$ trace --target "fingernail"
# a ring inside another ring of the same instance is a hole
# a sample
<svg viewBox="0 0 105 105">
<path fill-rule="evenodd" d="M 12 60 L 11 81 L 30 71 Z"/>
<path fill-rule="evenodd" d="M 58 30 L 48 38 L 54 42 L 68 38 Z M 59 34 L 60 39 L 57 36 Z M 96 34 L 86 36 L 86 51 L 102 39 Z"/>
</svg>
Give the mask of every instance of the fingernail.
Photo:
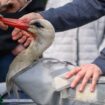
<svg viewBox="0 0 105 105">
<path fill-rule="evenodd" d="M 65 78 L 69 78 L 69 74 L 67 72 L 65 75 Z"/>
<path fill-rule="evenodd" d="M 68 79 L 70 77 L 67 75 L 64 77 Z"/>
<path fill-rule="evenodd" d="M 79 92 L 83 92 L 83 91 L 80 87 Z"/>
<path fill-rule="evenodd" d="M 73 88 L 74 88 L 74 84 L 71 84 L 70 87 Z"/>
<path fill-rule="evenodd" d="M 92 92 L 94 92 L 94 89 L 89 90 Z"/>
</svg>

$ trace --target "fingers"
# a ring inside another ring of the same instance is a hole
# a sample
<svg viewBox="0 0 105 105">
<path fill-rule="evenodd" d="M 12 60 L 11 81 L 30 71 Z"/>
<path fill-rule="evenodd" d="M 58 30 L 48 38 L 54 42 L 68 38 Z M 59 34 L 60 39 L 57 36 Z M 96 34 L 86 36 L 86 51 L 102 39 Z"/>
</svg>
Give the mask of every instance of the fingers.
<svg viewBox="0 0 105 105">
<path fill-rule="evenodd" d="M 17 55 L 26 48 L 22 45 L 20 44 L 18 45 L 17 45 L 15 49 L 12 50 L 12 54 L 16 56 Z"/>
<path fill-rule="evenodd" d="M 21 44 L 22 44 L 28 39 L 26 38 L 28 37 L 24 36 L 17 41 Z"/>
<path fill-rule="evenodd" d="M 27 44 L 29 41 L 30 39 L 30 42 L 32 38 L 33 39 L 31 35 L 31 34 L 28 33 L 24 31 L 21 31 L 19 36 L 18 37 L 19 41 L 18 39 L 18 42 L 22 44 L 23 43 L 25 43 L 25 41 L 28 41 Z M 19 39 L 19 38 L 20 38 L 21 39 Z"/>
<path fill-rule="evenodd" d="M 91 92 L 94 92 L 96 85 L 100 75 L 98 72 L 95 72 L 92 79 L 92 83 L 90 89 Z"/>
<path fill-rule="evenodd" d="M 86 73 L 80 86 L 79 89 L 80 92 L 84 92 L 82 91 L 84 90 L 86 85 L 88 81 L 91 77 L 92 76 L 92 72 L 91 71 Z"/>
<path fill-rule="evenodd" d="M 21 17 L 19 20 L 21 20 L 26 23 L 30 23 L 31 19 L 32 21 L 34 17 L 31 15 L 33 13 L 28 13 L 30 14 L 27 14 Z"/>
<path fill-rule="evenodd" d="M 21 39 L 25 40 L 25 38 L 30 36 L 30 34 L 26 32 L 16 28 L 16 30 L 15 28 L 13 32 L 12 33 L 12 39 L 15 40 L 19 40 L 21 38 L 20 42 L 23 40 Z"/>
<path fill-rule="evenodd" d="M 12 38 L 13 40 L 17 40 L 21 45 L 22 43 L 24 47 L 28 47 L 32 40 L 34 39 L 31 34 L 25 31 L 19 29 L 15 29 L 12 33 Z"/>
<path fill-rule="evenodd" d="M 20 36 L 20 34 L 18 34 L 22 31 L 19 29 L 15 28 L 12 33 L 12 38 L 13 40 L 17 40 Z"/>
<path fill-rule="evenodd" d="M 30 44 L 32 40 L 32 38 L 28 38 L 26 42 L 24 43 L 24 47 L 28 47 Z"/>
<path fill-rule="evenodd" d="M 70 78 L 74 75 L 79 72 L 81 68 L 79 67 L 75 67 L 74 69 L 67 73 L 65 78 Z"/>
<path fill-rule="evenodd" d="M 79 89 L 80 92 L 83 92 L 88 81 L 92 78 L 92 81 L 90 89 L 91 92 L 94 92 L 97 82 L 97 81 L 99 78 L 99 77 L 102 73 L 99 67 L 94 64 L 85 64 L 87 65 L 83 65 L 79 67 L 77 67 L 72 70 L 68 73 L 67 73 L 66 77 L 67 79 L 72 77 L 72 76 L 76 75 L 74 79 L 71 84 L 71 88 L 75 88 L 80 81 L 81 83 Z"/>
<path fill-rule="evenodd" d="M 12 38 L 13 40 L 17 40 L 25 36 L 26 37 L 31 37 L 33 36 L 29 33 L 25 31 L 15 28 L 13 32 L 12 33 Z M 24 38 L 23 39 L 24 41 Z"/>
<path fill-rule="evenodd" d="M 28 14 L 27 14 L 21 17 L 20 20 L 24 21 L 25 22 L 29 23 L 34 20 L 39 19 L 43 19 L 43 17 L 38 13 L 33 12 Z"/>
<path fill-rule="evenodd" d="M 71 84 L 71 88 L 75 88 L 76 86 L 84 76 L 85 75 L 85 71 L 81 70 L 83 71 L 81 71 L 77 74 L 75 78 L 72 82 Z"/>
</svg>

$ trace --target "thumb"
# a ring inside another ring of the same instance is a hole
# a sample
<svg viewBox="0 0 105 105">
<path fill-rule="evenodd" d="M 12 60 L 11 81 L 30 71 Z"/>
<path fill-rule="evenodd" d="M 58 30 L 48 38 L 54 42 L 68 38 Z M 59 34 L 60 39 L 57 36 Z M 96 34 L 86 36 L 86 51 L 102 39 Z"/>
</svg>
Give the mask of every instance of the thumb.
<svg viewBox="0 0 105 105">
<path fill-rule="evenodd" d="M 22 22 L 30 23 L 30 21 L 38 19 L 43 19 L 43 18 L 39 13 L 35 13 L 33 12 L 28 14 L 27 14 L 20 18 L 20 20 L 24 21 Z"/>
</svg>

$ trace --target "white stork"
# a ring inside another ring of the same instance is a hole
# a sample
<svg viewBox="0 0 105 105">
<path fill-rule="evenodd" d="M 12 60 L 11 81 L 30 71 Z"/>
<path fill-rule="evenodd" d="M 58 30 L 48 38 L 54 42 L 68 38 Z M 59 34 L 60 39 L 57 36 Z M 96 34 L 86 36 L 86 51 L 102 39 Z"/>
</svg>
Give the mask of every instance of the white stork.
<svg viewBox="0 0 105 105">
<path fill-rule="evenodd" d="M 27 48 L 17 55 L 11 64 L 9 68 L 9 70 L 7 74 L 6 81 L 6 83 L 8 94 L 10 94 L 10 91 L 13 90 L 14 90 L 17 95 L 17 93 L 16 84 L 14 82 L 12 78 L 18 73 L 30 65 L 41 56 L 44 51 L 51 45 L 53 41 L 55 36 L 55 32 L 53 26 L 46 20 L 42 19 L 38 19 L 32 22 L 34 26 L 33 27 L 35 28 L 31 29 L 31 27 L 29 30 L 34 33 L 36 33 L 37 37 L 36 35 L 35 41 L 34 39 L 30 44 L 28 48 Z"/>
</svg>

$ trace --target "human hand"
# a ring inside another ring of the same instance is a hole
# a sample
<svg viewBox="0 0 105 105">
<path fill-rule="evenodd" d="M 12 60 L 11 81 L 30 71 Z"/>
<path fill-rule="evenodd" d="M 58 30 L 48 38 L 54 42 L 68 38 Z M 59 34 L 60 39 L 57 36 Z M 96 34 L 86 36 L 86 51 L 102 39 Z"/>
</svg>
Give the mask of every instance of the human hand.
<svg viewBox="0 0 105 105">
<path fill-rule="evenodd" d="M 12 50 L 12 54 L 16 56 L 17 55 L 26 48 L 22 45 L 20 44 L 16 46 L 17 47 Z"/>
<path fill-rule="evenodd" d="M 74 69 L 67 73 L 66 77 L 67 79 L 72 77 L 72 76 L 76 75 L 74 79 L 71 84 L 71 88 L 75 88 L 80 81 L 82 80 L 81 85 L 80 83 L 79 91 L 82 92 L 84 91 L 82 90 L 84 90 L 87 83 L 91 78 L 92 80 L 92 81 L 90 89 L 91 92 L 94 92 L 96 85 L 97 82 L 99 78 L 102 73 L 100 69 L 97 65 L 93 64 L 84 64 L 86 65 L 82 65 L 79 67 L 75 67 Z"/>
<path fill-rule="evenodd" d="M 24 45 L 24 47 L 30 46 L 29 45 L 33 39 L 33 35 L 30 33 L 26 31 L 25 31 L 15 28 L 12 33 L 12 38 L 13 40 L 17 40 L 19 43 Z M 43 18 L 40 14 L 36 13 L 30 13 L 26 15 L 25 15 L 19 19 L 26 23 L 30 24 L 30 22 L 36 19 L 39 19 Z"/>
<path fill-rule="evenodd" d="M 0 12 L 4 12 L 13 13 L 17 11 L 23 7 L 24 7 L 24 5 L 28 2 L 25 0 L 0 0 Z"/>
</svg>

